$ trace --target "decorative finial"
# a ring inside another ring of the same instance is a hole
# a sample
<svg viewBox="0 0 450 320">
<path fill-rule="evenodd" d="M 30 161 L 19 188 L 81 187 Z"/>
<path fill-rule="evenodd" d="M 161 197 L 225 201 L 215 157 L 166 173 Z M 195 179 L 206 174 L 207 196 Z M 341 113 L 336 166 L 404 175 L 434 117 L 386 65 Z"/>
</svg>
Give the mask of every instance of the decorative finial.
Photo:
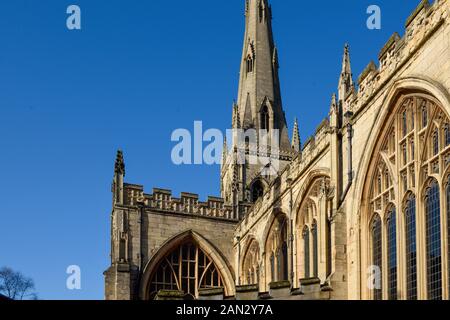
<svg viewBox="0 0 450 320">
<path fill-rule="evenodd" d="M 292 148 L 297 152 L 299 152 L 301 149 L 301 141 L 299 131 L 299 127 L 297 118 L 295 118 L 293 133 L 292 144 Z"/>
<path fill-rule="evenodd" d="M 125 165 L 124 161 L 123 154 L 122 150 L 118 149 L 115 164 L 115 173 L 125 175 Z"/>
</svg>

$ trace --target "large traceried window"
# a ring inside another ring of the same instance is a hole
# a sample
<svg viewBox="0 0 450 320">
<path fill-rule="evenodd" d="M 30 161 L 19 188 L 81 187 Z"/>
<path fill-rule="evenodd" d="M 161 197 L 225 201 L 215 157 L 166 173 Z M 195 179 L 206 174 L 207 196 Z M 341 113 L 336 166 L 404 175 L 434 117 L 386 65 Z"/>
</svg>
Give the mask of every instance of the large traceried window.
<svg viewBox="0 0 450 320">
<path fill-rule="evenodd" d="M 441 106 L 434 98 L 424 94 L 408 94 L 398 99 L 395 104 L 395 108 L 384 125 L 383 132 L 379 138 L 373 155 L 365 191 L 369 200 L 365 208 L 365 232 L 363 240 L 371 250 L 364 253 L 364 258 L 369 267 L 376 265 L 382 266 L 381 275 L 386 287 L 379 291 L 367 290 L 364 296 L 376 298 L 403 299 L 413 300 L 422 299 L 442 299 L 444 278 L 450 277 L 450 270 L 444 272 L 442 259 L 443 252 L 449 252 L 449 248 L 442 249 L 449 234 L 443 234 L 442 223 L 449 216 L 440 210 L 450 206 L 450 187 L 438 183 L 450 166 L 450 119 Z M 401 214 L 395 216 L 393 208 L 401 208 Z M 378 222 L 381 226 L 382 234 L 378 233 Z M 401 251 L 397 246 L 398 242 L 403 245 Z M 448 194 L 447 198 L 439 196 L 443 193 Z M 425 275 L 422 279 L 417 276 L 421 274 Z M 448 203 L 440 203 L 445 199 Z M 406 268 L 399 271 L 399 267 Z"/>
<path fill-rule="evenodd" d="M 442 276 L 441 237 L 440 203 L 439 185 L 434 179 L 427 190 L 425 200 L 426 224 L 427 256 L 427 284 L 428 300 L 438 300 L 442 299 Z"/>
<path fill-rule="evenodd" d="M 397 238 L 396 231 L 397 233 L 396 213 L 396 209 L 391 209 L 388 215 L 387 223 L 388 261 L 388 294 L 389 300 L 397 300 Z"/>
<path fill-rule="evenodd" d="M 381 220 L 379 215 L 375 215 L 372 222 L 372 264 L 375 270 L 381 271 L 375 276 L 379 276 L 380 278 L 375 280 L 375 284 L 373 290 L 373 300 L 382 300 L 382 227 Z"/>
<path fill-rule="evenodd" d="M 412 194 L 408 199 L 406 204 L 405 213 L 405 229 L 406 251 L 406 270 L 407 292 L 407 300 L 417 300 L 417 252 L 416 229 L 416 199 Z"/>
<path fill-rule="evenodd" d="M 221 287 L 223 282 L 221 276 L 215 265 L 202 249 L 201 249 L 193 242 L 186 242 L 175 249 L 167 256 L 162 260 L 153 275 L 150 286 L 150 292 L 154 295 L 160 290 L 175 290 L 182 291 L 194 297 L 198 296 L 198 290 L 204 288 Z"/>
</svg>

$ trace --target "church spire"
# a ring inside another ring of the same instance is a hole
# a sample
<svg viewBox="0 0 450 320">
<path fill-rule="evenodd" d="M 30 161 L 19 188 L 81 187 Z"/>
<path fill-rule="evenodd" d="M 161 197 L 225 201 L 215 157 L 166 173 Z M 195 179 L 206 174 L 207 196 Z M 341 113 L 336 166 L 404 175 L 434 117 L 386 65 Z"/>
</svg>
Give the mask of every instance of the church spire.
<svg viewBox="0 0 450 320">
<path fill-rule="evenodd" d="M 272 10 L 267 0 L 246 0 L 246 7 L 245 11 L 246 21 L 246 25 L 240 73 L 240 79 L 237 105 L 238 104 L 241 123 L 244 129 L 254 128 L 255 129 L 278 129 L 280 134 L 280 148 L 286 150 L 290 150 L 290 144 L 280 91 L 280 84 L 278 74 L 278 53 L 274 44 L 271 21 L 272 19 Z"/>
<path fill-rule="evenodd" d="M 292 143 L 292 147 L 296 152 L 300 152 L 301 150 L 301 141 L 299 131 L 299 127 L 297 118 L 296 117 L 294 125 Z"/>
<path fill-rule="evenodd" d="M 339 100 L 340 100 L 344 101 L 349 92 L 351 92 L 352 89 L 354 84 L 353 83 L 353 75 L 352 75 L 350 59 L 349 46 L 348 44 L 345 44 L 344 51 L 342 66 L 342 69 L 339 81 Z"/>
</svg>

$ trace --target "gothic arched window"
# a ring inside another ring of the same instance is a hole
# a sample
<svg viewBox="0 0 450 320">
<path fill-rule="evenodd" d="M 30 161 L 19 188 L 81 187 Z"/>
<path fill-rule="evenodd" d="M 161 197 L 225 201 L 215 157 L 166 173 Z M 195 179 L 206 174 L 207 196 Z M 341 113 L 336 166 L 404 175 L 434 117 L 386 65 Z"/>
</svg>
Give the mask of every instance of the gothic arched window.
<svg viewBox="0 0 450 320">
<path fill-rule="evenodd" d="M 267 106 L 264 106 L 261 111 L 261 129 L 264 130 L 269 130 L 270 128 L 270 117 L 269 113 L 268 108 Z"/>
<path fill-rule="evenodd" d="M 406 266 L 407 288 L 407 300 L 417 300 L 417 252 L 416 229 L 416 200 L 414 196 L 410 196 L 406 203 L 405 214 L 405 228 L 406 250 Z"/>
<path fill-rule="evenodd" d="M 395 208 L 389 212 L 387 222 L 387 237 L 388 259 L 388 292 L 389 300 L 397 300 L 397 237 L 396 233 L 397 229 L 396 218 L 396 212 Z"/>
<path fill-rule="evenodd" d="M 305 278 L 310 278 L 310 234 L 309 229 L 306 225 L 303 231 L 304 254 L 304 270 Z"/>
<path fill-rule="evenodd" d="M 439 152 L 439 134 L 437 130 L 434 131 L 432 141 L 433 145 L 433 149 L 432 147 L 433 152 L 433 156 L 437 155 Z"/>
<path fill-rule="evenodd" d="M 438 181 L 433 180 L 427 190 L 425 200 L 426 226 L 426 248 L 427 253 L 426 257 L 427 265 L 427 284 L 428 300 L 438 300 L 442 299 L 442 273 L 441 266 L 442 262 L 441 251 L 441 232 L 440 209 L 440 195 Z"/>
<path fill-rule="evenodd" d="M 422 128 L 423 128 L 427 127 L 428 123 L 428 111 L 426 105 L 422 106 Z"/>
<path fill-rule="evenodd" d="M 312 235 L 313 247 L 313 275 L 314 277 L 318 277 L 318 243 L 317 224 L 315 220 L 314 222 L 311 231 Z"/>
<path fill-rule="evenodd" d="M 192 242 L 186 242 L 175 249 L 161 261 L 153 275 L 150 284 L 150 291 L 154 294 L 161 290 L 175 290 L 182 291 L 193 296 L 198 296 L 198 289 L 205 288 L 221 287 L 223 282 L 221 276 L 215 265 L 202 249 Z"/>
<path fill-rule="evenodd" d="M 247 73 L 249 73 L 253 72 L 254 65 L 254 61 L 251 55 L 248 55 L 246 59 L 246 69 Z"/>
<path fill-rule="evenodd" d="M 440 182 L 450 180 L 445 174 L 450 163 L 450 118 L 445 109 L 434 97 L 423 94 L 405 94 L 391 104 L 395 107 L 389 113 L 383 124 L 383 131 L 376 139 L 376 144 L 371 155 L 370 167 L 362 196 L 369 201 L 360 207 L 364 212 L 362 243 L 362 258 L 373 273 L 381 272 L 381 288 L 365 288 L 362 294 L 363 298 L 386 299 L 442 299 L 448 288 L 442 288 L 450 276 L 450 267 L 448 271 L 446 262 L 450 265 L 450 250 L 443 239 L 450 241 L 450 229 L 444 226 L 448 219 L 445 210 L 450 217 L 450 188 Z M 379 174 L 390 176 L 390 185 L 385 184 L 387 177 L 383 177 L 381 193 L 379 186 Z M 394 217 L 392 207 L 402 212 Z M 416 116 L 415 126 L 411 121 Z M 446 199 L 440 192 L 445 192 Z"/>
<path fill-rule="evenodd" d="M 381 221 L 380 216 L 376 214 L 372 222 L 372 263 L 373 267 L 377 270 L 376 275 L 380 279 L 376 279 L 375 284 L 373 291 L 373 296 L 374 300 L 382 300 L 382 225 Z"/>
</svg>

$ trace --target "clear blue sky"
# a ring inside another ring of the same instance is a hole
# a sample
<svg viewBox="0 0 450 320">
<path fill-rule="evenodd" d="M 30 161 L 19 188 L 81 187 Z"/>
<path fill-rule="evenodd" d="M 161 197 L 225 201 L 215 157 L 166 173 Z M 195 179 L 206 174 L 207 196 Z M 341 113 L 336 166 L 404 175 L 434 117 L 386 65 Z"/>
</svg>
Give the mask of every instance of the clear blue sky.
<svg viewBox="0 0 450 320">
<path fill-rule="evenodd" d="M 202 120 L 205 128 L 227 129 L 230 125 L 232 100 L 236 97 L 244 27 L 244 0 L 222 1 L 112 0 L 108 1 L 92 0 L 1 0 L 0 8 L 0 266 L 7 265 L 34 278 L 41 299 L 103 299 L 103 272 L 109 265 L 109 219 L 111 207 L 110 187 L 116 150 L 124 149 L 127 169 L 126 182 L 144 184 L 148 193 L 154 187 L 170 188 L 178 195 L 182 191 L 199 193 L 202 198 L 219 194 L 219 168 L 204 166 L 174 166 L 171 162 L 171 132 L 177 128 L 192 129 L 194 120 Z M 316 1 L 272 0 L 275 38 L 279 50 L 281 83 L 285 109 L 290 131 L 295 117 L 299 118 L 302 140 L 306 139 L 328 113 L 331 94 L 336 91 L 344 43 L 350 42 L 354 80 L 372 59 L 377 61 L 378 52 L 394 31 L 403 34 L 405 21 L 420 0 L 376 0 Z M 75 3 L 82 8 L 82 31 L 69 31 L 66 27 L 66 7 Z M 74 263 L 82 268 L 82 291 L 66 290 L 66 267 Z M 373 3 L 382 8 L 382 30 L 369 31 L 366 27 L 366 9 Z"/>
</svg>

